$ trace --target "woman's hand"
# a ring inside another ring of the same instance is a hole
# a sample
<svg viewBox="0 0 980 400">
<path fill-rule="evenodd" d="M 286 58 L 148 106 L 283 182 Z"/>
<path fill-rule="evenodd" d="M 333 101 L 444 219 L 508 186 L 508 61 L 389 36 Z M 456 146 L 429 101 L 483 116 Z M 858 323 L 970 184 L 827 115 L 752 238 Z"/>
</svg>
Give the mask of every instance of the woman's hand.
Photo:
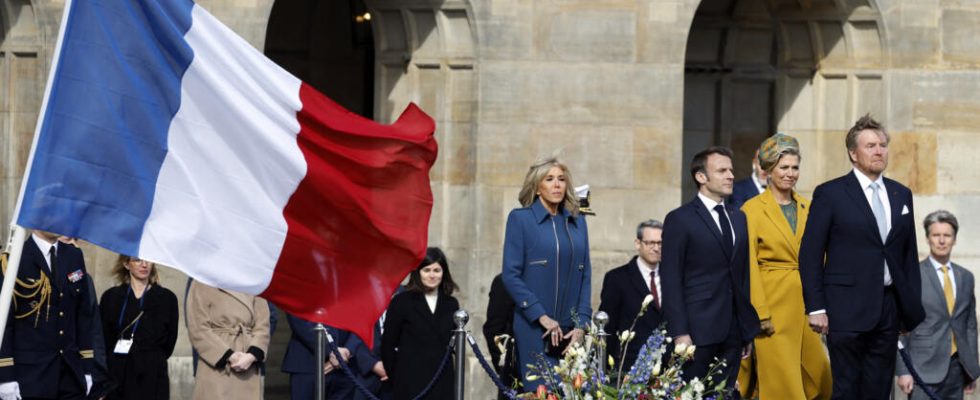
<svg viewBox="0 0 980 400">
<path fill-rule="evenodd" d="M 547 338 L 550 334 L 550 339 L 553 346 L 558 346 L 563 334 L 559 325 L 558 322 L 552 319 L 546 315 L 542 315 L 538 320 L 539 322 L 545 330 L 545 332 L 542 336 L 542 338 Z"/>
<path fill-rule="evenodd" d="M 570 339 L 569 346 L 567 346 L 563 352 L 563 354 L 573 347 L 570 345 L 577 343 L 581 343 L 584 336 L 584 330 L 578 328 L 573 329 L 564 336 L 565 339 Z"/>
<path fill-rule="evenodd" d="M 771 319 L 766 319 L 760 320 L 760 330 L 759 337 L 767 337 L 772 336 L 775 332 Z"/>
<path fill-rule="evenodd" d="M 236 372 L 242 372 L 247 371 L 256 360 L 255 356 L 249 353 L 240 352 L 236 352 L 228 359 L 231 363 L 231 369 Z M 239 356 L 235 357 L 236 353 Z"/>
</svg>

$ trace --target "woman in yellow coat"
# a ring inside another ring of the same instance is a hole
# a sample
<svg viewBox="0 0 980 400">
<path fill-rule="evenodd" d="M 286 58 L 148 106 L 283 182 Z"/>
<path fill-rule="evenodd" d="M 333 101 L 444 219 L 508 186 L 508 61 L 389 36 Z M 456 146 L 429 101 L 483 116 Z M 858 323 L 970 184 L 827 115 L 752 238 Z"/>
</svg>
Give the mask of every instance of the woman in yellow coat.
<svg viewBox="0 0 980 400">
<path fill-rule="evenodd" d="M 769 185 L 764 192 L 742 205 L 748 224 L 751 300 L 760 318 L 762 333 L 755 339 L 756 365 L 756 378 L 745 377 L 746 368 L 738 379 L 743 386 L 750 380 L 756 381 L 760 400 L 830 399 L 832 385 L 829 358 L 819 335 L 809 328 L 804 306 L 798 258 L 799 248 L 809 209 L 809 202 L 793 190 L 799 176 L 800 153 L 797 139 L 783 134 L 776 134 L 762 143 L 759 154 L 760 164 L 769 174 Z"/>
</svg>

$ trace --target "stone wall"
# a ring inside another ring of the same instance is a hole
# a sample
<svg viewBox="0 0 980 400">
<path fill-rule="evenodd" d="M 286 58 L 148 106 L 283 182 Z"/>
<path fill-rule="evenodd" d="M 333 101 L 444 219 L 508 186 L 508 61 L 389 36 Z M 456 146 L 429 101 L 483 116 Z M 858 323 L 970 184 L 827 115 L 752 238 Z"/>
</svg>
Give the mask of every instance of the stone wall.
<svg viewBox="0 0 980 400">
<path fill-rule="evenodd" d="M 557 155 L 570 165 L 576 184 L 591 184 L 596 216 L 590 218 L 594 303 L 596 307 L 603 273 L 625 262 L 633 253 L 632 235 L 637 221 L 662 217 L 686 199 L 682 183 L 686 176 L 684 108 L 705 104 L 698 98 L 685 99 L 685 66 L 688 61 L 689 30 L 701 3 L 696 0 L 377 0 L 365 1 L 374 16 L 377 57 L 375 99 L 377 120 L 392 121 L 410 100 L 419 103 L 437 120 L 441 155 L 431 175 L 435 202 L 429 241 L 446 249 L 463 292 L 458 297 L 472 316 L 470 326 L 479 340 L 490 280 L 499 271 L 504 222 L 510 209 L 518 206 L 516 196 L 527 167 L 541 157 Z M 807 196 L 818 183 L 849 170 L 843 146 L 844 129 L 856 118 L 869 111 L 885 122 L 892 134 L 890 175 L 915 190 L 918 221 L 929 211 L 943 207 L 960 216 L 962 228 L 954 259 L 980 273 L 980 250 L 970 244 L 980 239 L 980 222 L 969 213 L 980 204 L 980 174 L 973 166 L 980 116 L 980 48 L 976 41 L 980 28 L 980 3 L 944 0 L 816 1 L 798 2 L 742 0 L 737 12 L 763 14 L 772 21 L 776 37 L 773 127 L 800 138 L 804 154 L 800 191 Z M 0 218 L 8 222 L 18 192 L 63 5 L 61 0 L 3 0 L 0 82 Z M 198 2 L 261 50 L 272 0 L 212 0 Z M 175 398 L 187 396 L 192 379 L 188 371 L 190 349 L 183 329 L 172 365 Z M 108 272 L 115 255 L 86 245 L 87 262 L 100 292 L 112 285 Z M 467 367 L 470 398 L 491 398 L 492 387 L 472 358 Z M 163 282 L 183 299 L 184 274 L 165 269 Z M 745 58 L 765 50 L 749 41 L 743 46 Z M 928 249 L 920 231 L 920 254 Z"/>
</svg>

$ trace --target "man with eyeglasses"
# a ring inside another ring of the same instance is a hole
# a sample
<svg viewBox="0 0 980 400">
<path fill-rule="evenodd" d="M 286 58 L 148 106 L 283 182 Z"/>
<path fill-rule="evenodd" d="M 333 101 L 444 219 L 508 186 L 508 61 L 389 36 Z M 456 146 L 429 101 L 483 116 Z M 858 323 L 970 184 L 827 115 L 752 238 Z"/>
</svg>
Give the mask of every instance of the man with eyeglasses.
<svg viewBox="0 0 980 400">
<path fill-rule="evenodd" d="M 636 231 L 635 246 L 637 253 L 628 263 L 612 270 L 606 274 L 602 285 L 600 310 L 605 311 L 610 318 L 605 330 L 610 334 L 607 344 L 607 353 L 615 359 L 616 364 L 615 371 L 619 371 L 622 363 L 622 372 L 627 372 L 637 358 L 639 351 L 651 333 L 659 327 L 663 321 L 659 272 L 661 257 L 663 224 L 659 221 L 651 219 L 638 224 Z M 625 358 L 621 351 L 619 336 L 622 331 L 629 330 L 635 318 L 640 312 L 643 301 L 648 295 L 653 297 L 642 317 L 636 322 L 634 338 L 626 344 Z"/>
</svg>

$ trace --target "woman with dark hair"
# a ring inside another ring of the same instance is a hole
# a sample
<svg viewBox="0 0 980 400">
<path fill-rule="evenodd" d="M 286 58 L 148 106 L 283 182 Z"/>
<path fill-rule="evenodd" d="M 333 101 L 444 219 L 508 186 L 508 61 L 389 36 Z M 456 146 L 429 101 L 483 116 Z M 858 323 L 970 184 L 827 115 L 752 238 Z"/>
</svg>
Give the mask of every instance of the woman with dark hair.
<svg viewBox="0 0 980 400">
<path fill-rule="evenodd" d="M 382 340 L 382 364 L 389 377 L 394 399 L 414 399 L 435 376 L 445 353 L 454 328 L 453 313 L 459 309 L 459 303 L 451 294 L 459 288 L 452 280 L 445 255 L 439 248 L 429 247 L 424 258 L 417 269 L 411 272 L 405 291 L 395 296 L 389 304 L 384 322 Z M 447 364 L 424 399 L 446 399 L 453 397 L 453 366 Z"/>
<path fill-rule="evenodd" d="M 574 193 L 571 175 L 567 167 L 552 157 L 530 166 L 519 195 L 519 201 L 523 207 L 512 210 L 508 216 L 504 241 L 502 275 L 503 284 L 516 304 L 513 323 L 522 382 L 525 390 L 533 390 L 536 382 L 527 382 L 528 365 L 544 361 L 554 366 L 567 345 L 581 341 L 592 312 L 590 303 L 591 269 L 589 245 L 586 221 L 579 211 L 579 201 Z"/>
<path fill-rule="evenodd" d="M 157 271 L 153 263 L 133 257 L 120 255 L 112 272 L 119 284 L 103 293 L 100 303 L 101 318 L 107 352 L 108 375 L 120 386 L 107 394 L 107 399 L 169 399 L 169 380 L 167 360 L 172 354 L 177 340 L 179 320 L 177 298 L 171 291 L 159 285 Z"/>
</svg>

